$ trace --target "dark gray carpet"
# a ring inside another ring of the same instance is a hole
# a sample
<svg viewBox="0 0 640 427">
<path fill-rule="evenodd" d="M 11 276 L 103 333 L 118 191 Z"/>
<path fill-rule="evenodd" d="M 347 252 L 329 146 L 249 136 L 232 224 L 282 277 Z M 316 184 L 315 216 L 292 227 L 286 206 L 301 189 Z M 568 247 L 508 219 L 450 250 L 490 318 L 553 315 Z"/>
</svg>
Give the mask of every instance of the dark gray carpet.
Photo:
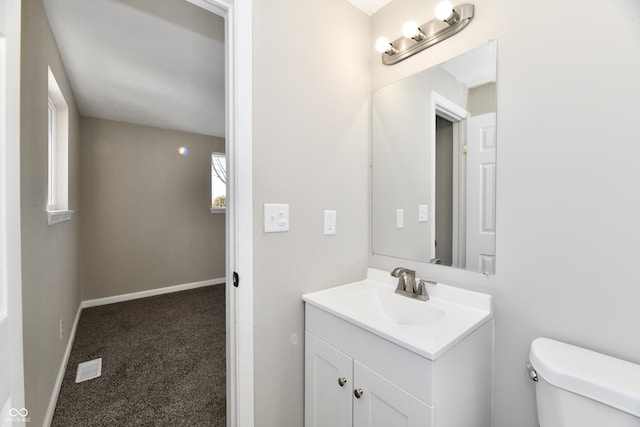
<svg viewBox="0 0 640 427">
<path fill-rule="evenodd" d="M 225 426 L 226 420 L 225 285 L 216 285 L 197 289 L 85 309 L 81 314 L 72 350 L 51 426 Z M 78 363 L 102 357 L 102 377 L 76 384 L 75 379 Z"/>
</svg>

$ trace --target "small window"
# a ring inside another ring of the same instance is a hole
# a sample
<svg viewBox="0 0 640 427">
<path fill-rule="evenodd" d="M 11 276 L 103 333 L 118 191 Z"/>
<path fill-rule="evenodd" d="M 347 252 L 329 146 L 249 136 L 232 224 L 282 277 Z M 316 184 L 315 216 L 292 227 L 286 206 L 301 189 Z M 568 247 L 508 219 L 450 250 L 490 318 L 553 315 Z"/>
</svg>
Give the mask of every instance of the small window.
<svg viewBox="0 0 640 427">
<path fill-rule="evenodd" d="M 217 153 L 213 152 L 211 158 L 211 212 L 224 212 L 227 206 L 226 195 L 226 155 L 223 153 Z"/>
<path fill-rule="evenodd" d="M 68 107 L 61 90 L 50 68 L 48 72 L 48 155 L 48 191 L 46 207 L 49 224 L 53 224 L 71 219 L 73 212 L 68 209 Z"/>
<path fill-rule="evenodd" d="M 49 98 L 48 105 L 48 191 L 47 210 L 51 211 L 55 210 L 55 159 L 56 149 L 55 144 L 56 140 L 55 135 L 55 127 L 56 113 L 55 106 L 50 96 Z"/>
</svg>

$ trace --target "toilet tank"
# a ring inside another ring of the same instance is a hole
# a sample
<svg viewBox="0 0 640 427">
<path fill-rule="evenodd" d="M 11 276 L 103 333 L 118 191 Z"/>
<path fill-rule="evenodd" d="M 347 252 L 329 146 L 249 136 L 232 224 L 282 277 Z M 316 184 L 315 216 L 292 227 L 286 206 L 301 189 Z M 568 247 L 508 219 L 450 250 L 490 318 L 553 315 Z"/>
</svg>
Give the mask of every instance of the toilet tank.
<svg viewBox="0 0 640 427">
<path fill-rule="evenodd" d="M 531 344 L 529 360 L 537 375 L 536 390 L 537 408 L 540 427 L 640 427 L 640 365 L 547 338 L 537 338 Z"/>
</svg>

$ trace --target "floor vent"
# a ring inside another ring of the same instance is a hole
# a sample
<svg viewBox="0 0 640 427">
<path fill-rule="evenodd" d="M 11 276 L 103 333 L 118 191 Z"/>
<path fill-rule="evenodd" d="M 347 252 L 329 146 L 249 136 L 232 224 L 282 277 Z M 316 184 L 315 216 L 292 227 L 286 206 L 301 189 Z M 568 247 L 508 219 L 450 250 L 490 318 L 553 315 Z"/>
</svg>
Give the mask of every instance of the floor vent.
<svg viewBox="0 0 640 427">
<path fill-rule="evenodd" d="M 102 358 L 98 358 L 93 360 L 81 363 L 78 366 L 76 378 L 75 382 L 77 383 L 93 379 L 101 376 Z"/>
</svg>

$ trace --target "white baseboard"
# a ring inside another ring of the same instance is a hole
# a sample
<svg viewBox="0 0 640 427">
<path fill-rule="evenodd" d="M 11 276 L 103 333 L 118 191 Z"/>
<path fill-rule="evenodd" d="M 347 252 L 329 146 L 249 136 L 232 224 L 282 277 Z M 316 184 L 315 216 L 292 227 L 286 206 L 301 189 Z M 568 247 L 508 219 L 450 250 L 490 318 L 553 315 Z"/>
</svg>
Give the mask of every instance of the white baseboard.
<svg viewBox="0 0 640 427">
<path fill-rule="evenodd" d="M 82 309 L 85 308 L 125 301 L 170 293 L 192 289 L 208 286 L 225 283 L 227 279 L 223 278 L 212 279 L 203 281 L 171 286 L 144 291 L 90 300 L 81 301 L 77 311 L 73 326 L 70 332 L 69 339 L 56 381 L 52 395 L 44 418 L 43 427 L 49 427 L 52 421 L 57 401 L 64 377 L 69 359 Z"/>
<path fill-rule="evenodd" d="M 114 296 L 89 300 L 82 301 L 81 306 L 85 308 L 109 304 L 131 300 L 181 291 L 219 284 L 225 283 L 227 279 L 223 278 L 212 279 L 203 281 L 177 285 L 164 287 L 150 290 L 118 295 Z"/>
<path fill-rule="evenodd" d="M 82 302 L 78 307 L 72 328 L 71 328 L 68 341 L 64 355 L 56 380 L 53 391 L 43 423 L 43 427 L 49 427 L 52 421 L 57 401 L 59 394 L 66 370 L 75 337 L 77 327 L 82 309 Z"/>
</svg>

